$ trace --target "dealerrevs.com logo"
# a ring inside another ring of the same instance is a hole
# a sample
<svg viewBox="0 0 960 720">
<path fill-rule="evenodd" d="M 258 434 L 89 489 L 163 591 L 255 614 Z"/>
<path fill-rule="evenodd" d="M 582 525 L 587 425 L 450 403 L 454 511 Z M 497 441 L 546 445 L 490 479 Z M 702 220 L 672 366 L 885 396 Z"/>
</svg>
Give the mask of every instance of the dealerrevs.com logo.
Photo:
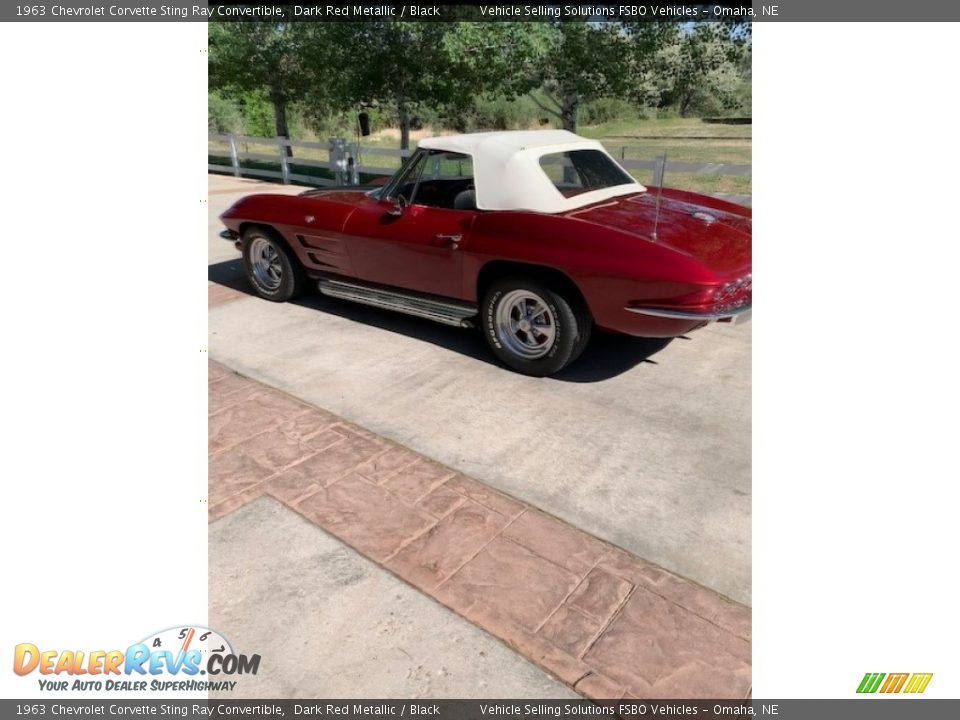
<svg viewBox="0 0 960 720">
<path fill-rule="evenodd" d="M 22 643 L 15 646 L 13 668 L 16 675 L 27 676 L 37 672 L 40 690 L 48 691 L 232 691 L 238 683 L 232 677 L 258 674 L 260 654 L 246 655 L 236 653 L 229 642 L 218 632 L 202 626 L 182 626 L 170 628 L 154 633 L 122 650 L 69 650 L 41 649 L 31 643 Z"/>
<path fill-rule="evenodd" d="M 901 693 L 912 694 L 923 693 L 933 676 L 933 673 L 866 673 L 860 683 L 856 692 L 870 694 L 874 693 L 891 694 Z"/>
</svg>

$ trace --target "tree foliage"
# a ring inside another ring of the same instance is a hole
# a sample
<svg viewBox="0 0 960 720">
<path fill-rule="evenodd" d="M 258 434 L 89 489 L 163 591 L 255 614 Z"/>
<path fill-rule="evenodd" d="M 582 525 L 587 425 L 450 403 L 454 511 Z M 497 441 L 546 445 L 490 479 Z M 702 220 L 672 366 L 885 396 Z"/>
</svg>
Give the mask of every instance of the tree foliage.
<svg viewBox="0 0 960 720">
<path fill-rule="evenodd" d="M 749 73 L 749 63 L 744 67 L 744 59 L 749 60 L 750 24 L 700 23 L 678 34 L 674 41 L 665 45 L 660 51 L 661 76 L 664 80 L 660 104 L 677 107 L 682 117 L 697 111 L 712 111 L 733 107 L 738 99 L 738 92 L 744 72 Z"/>
<path fill-rule="evenodd" d="M 323 38 L 317 35 L 323 31 L 323 23 L 211 22 L 208 31 L 208 76 L 211 89 L 239 92 L 264 91 L 274 108 L 276 134 L 281 137 L 289 137 L 287 112 L 291 103 L 304 99 L 316 81 L 316 65 L 307 60 L 315 60 L 319 49 L 324 47 Z"/>
<path fill-rule="evenodd" d="M 464 72 L 473 76 L 480 87 L 510 96 L 541 91 L 532 97 L 542 111 L 559 119 L 565 128 L 575 130 L 578 108 L 582 102 L 607 95 L 618 95 L 627 87 L 626 71 L 628 66 L 627 39 L 618 25 L 576 22 L 534 23 L 497 22 L 486 25 L 475 23 L 458 23 L 448 42 L 459 49 L 457 55 Z"/>
<path fill-rule="evenodd" d="M 623 23 L 557 22 L 527 23 L 501 22 L 386 22 L 298 23 L 210 23 L 210 87 L 221 94 L 264 93 L 273 105 L 277 135 L 289 136 L 287 110 L 296 103 L 314 117 L 372 107 L 396 116 L 401 128 L 401 147 L 408 148 L 410 130 L 418 113 L 429 112 L 450 119 L 454 127 L 468 126 L 466 117 L 478 100 L 502 103 L 523 95 L 566 128 L 575 131 L 582 105 L 605 98 L 631 102 L 640 107 L 677 107 L 683 116 L 707 108 L 729 108 L 743 96 L 744 77 L 749 77 L 749 24 L 652 22 Z"/>
<path fill-rule="evenodd" d="M 336 83 L 336 94 L 343 102 L 357 106 L 368 104 L 388 104 L 396 110 L 401 130 L 401 147 L 408 148 L 412 114 L 422 105 L 437 106 L 452 101 L 459 93 L 469 93 L 469 83 L 463 77 L 449 71 L 453 63 L 443 39 L 450 28 L 449 23 L 426 22 L 378 22 L 336 22 L 331 29 L 335 37 L 333 47 L 338 56 L 334 65 L 336 78 L 329 81 Z"/>
</svg>

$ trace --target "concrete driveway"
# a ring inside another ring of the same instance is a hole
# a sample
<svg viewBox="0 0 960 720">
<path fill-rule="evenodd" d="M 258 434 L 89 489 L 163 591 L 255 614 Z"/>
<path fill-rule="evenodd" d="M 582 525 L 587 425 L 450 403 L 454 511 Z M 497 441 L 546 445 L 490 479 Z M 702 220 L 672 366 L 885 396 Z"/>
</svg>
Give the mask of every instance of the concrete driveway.
<svg viewBox="0 0 960 720">
<path fill-rule="evenodd" d="M 261 652 L 264 658 L 260 674 L 242 677 L 236 692 L 212 693 L 219 698 L 402 698 L 406 697 L 457 698 L 475 697 L 577 699 L 579 695 L 538 668 L 493 637 L 372 563 L 273 499 L 261 497 L 210 527 L 210 621 L 215 627 L 229 628 L 231 641 L 250 652 Z M 283 563 L 277 563 L 278 548 L 283 548 Z"/>
<path fill-rule="evenodd" d="M 210 357 L 238 371 L 333 412 L 534 505 L 594 535 L 741 602 L 750 605 L 751 411 L 751 326 L 715 325 L 672 343 L 599 335 L 576 364 L 556 378 L 536 379 L 514 374 L 497 365 L 479 334 L 314 295 L 293 304 L 274 304 L 250 296 L 210 308 Z M 299 192 L 295 188 L 210 176 L 210 280 L 243 290 L 242 267 L 232 245 L 218 238 L 218 214 L 237 198 L 250 192 Z"/>
</svg>

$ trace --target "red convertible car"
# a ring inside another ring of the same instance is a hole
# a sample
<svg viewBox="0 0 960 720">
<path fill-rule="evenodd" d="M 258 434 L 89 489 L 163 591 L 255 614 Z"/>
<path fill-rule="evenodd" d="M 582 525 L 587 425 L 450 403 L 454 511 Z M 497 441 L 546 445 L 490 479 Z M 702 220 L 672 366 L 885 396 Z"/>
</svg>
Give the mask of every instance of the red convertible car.
<svg viewBox="0 0 960 720">
<path fill-rule="evenodd" d="M 556 373 L 578 357 L 595 328 L 636 336 L 675 337 L 717 321 L 746 320 L 751 306 L 751 210 L 706 196 L 669 189 L 648 189 L 634 180 L 598 143 L 565 131 L 548 130 L 454 135 L 423 140 L 402 168 L 383 186 L 311 190 L 297 196 L 260 194 L 243 197 L 220 217 L 228 229 L 221 233 L 241 250 L 248 279 L 258 296 L 284 302 L 316 284 L 323 294 L 424 317 L 456 326 L 479 326 L 494 352 L 510 369 L 540 377 Z"/>
</svg>

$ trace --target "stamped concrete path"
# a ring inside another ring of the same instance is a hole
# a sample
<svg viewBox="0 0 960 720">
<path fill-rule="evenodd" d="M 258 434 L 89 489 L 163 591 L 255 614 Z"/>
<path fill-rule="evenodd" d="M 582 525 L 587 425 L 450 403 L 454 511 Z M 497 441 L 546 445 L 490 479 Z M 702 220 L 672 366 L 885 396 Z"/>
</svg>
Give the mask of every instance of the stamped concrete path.
<svg viewBox="0 0 960 720">
<path fill-rule="evenodd" d="M 583 695 L 592 698 L 744 698 L 751 688 L 751 616 L 750 609 L 672 574 L 488 486 L 328 413 L 210 362 L 209 371 L 209 516 L 213 523 L 266 496 L 277 500 L 417 589 L 494 636 Z M 211 305 L 231 301 L 233 290 L 211 284 Z"/>
</svg>

